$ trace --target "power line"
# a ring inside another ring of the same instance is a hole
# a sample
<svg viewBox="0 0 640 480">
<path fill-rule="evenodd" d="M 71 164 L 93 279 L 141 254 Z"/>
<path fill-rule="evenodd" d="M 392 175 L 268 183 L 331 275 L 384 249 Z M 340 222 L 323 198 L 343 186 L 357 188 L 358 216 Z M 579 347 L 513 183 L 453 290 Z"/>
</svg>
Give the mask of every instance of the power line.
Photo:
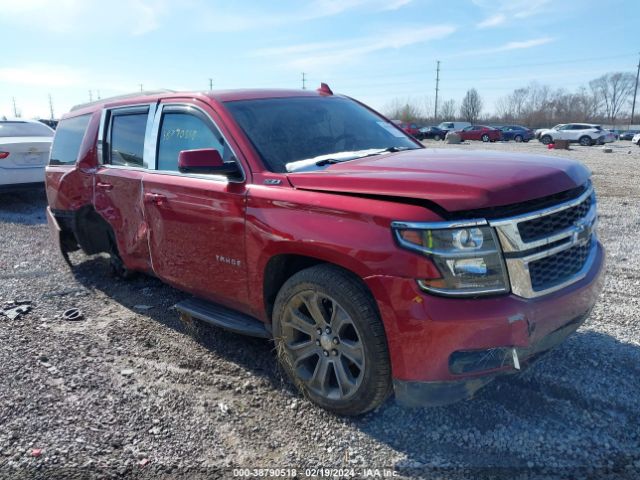
<svg viewBox="0 0 640 480">
<path fill-rule="evenodd" d="M 440 62 L 438 59 L 437 63 L 436 76 L 435 98 L 435 104 L 434 119 L 437 119 L 438 113 L 438 95 L 439 91 L 440 67 Z"/>
<path fill-rule="evenodd" d="M 636 55 L 635 54 L 626 54 L 614 56 L 593 57 L 569 60 L 560 60 L 554 61 L 518 64 L 498 65 L 491 65 L 475 67 L 457 68 L 448 69 L 452 71 L 487 70 L 496 69 L 508 69 L 528 67 L 543 66 L 562 64 L 572 64 L 593 61 L 609 60 L 613 59 L 628 58 Z"/>
<path fill-rule="evenodd" d="M 50 119 L 53 120 L 54 118 L 54 110 L 53 105 L 52 98 L 51 94 L 48 94 L 49 103 L 50 111 Z"/>
<path fill-rule="evenodd" d="M 629 126 L 633 125 L 635 110 L 636 98 L 637 94 L 638 82 L 640 75 L 640 60 L 639 60 L 637 68 L 637 72 L 634 90 L 633 100 L 632 107 L 630 122 Z"/>
</svg>

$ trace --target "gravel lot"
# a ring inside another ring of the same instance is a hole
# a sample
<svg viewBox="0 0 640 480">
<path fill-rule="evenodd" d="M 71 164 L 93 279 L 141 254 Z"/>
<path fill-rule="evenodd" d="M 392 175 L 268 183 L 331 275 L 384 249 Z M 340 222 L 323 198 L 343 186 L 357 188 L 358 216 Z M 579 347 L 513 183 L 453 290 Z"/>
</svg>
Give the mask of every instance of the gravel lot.
<svg viewBox="0 0 640 480">
<path fill-rule="evenodd" d="M 549 151 L 536 141 L 525 144 L 483 144 L 479 142 L 454 148 L 533 152 L 577 158 L 591 167 L 600 203 L 600 235 L 608 251 L 606 290 L 587 323 L 572 337 L 521 375 L 497 380 L 467 402 L 433 409 L 403 409 L 390 400 L 376 411 L 359 418 L 339 418 L 318 409 L 292 391 L 278 369 L 269 342 L 239 336 L 203 325 L 185 328 L 171 306 L 186 295 L 145 276 L 126 282 L 110 277 L 106 258 L 72 254 L 75 266 L 71 271 L 52 248 L 44 215 L 45 199 L 41 192 L 0 195 L 0 304 L 15 300 L 32 300 L 32 311 L 13 320 L 0 316 L 0 478 L 97 478 L 132 477 L 225 478 L 233 476 L 232 467 L 297 468 L 299 477 L 304 477 L 304 467 L 353 467 L 358 477 L 365 475 L 362 468 L 391 468 L 401 477 L 475 478 L 487 476 L 510 478 L 638 478 L 640 474 L 640 261 L 640 148 L 628 142 L 616 142 L 613 153 L 605 154 L 600 147 L 572 147 L 572 151 Z M 85 319 L 73 322 L 62 320 L 61 313 L 70 307 L 82 309 Z M 440 142 L 427 141 L 428 146 L 452 148 Z"/>
</svg>

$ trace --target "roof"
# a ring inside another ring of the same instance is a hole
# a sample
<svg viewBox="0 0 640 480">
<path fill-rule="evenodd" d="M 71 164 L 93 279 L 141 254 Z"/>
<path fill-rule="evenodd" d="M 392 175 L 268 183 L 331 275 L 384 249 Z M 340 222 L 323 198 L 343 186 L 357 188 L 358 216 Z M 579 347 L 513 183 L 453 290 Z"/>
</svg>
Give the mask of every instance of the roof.
<svg viewBox="0 0 640 480">
<path fill-rule="evenodd" d="M 206 96 L 220 102 L 234 101 L 256 99 L 276 98 L 299 97 L 313 97 L 327 95 L 313 90 L 281 89 L 247 89 L 225 90 L 203 91 L 177 91 L 165 89 L 150 91 L 134 92 L 126 94 L 102 99 L 91 102 L 80 104 L 72 107 L 71 112 L 87 109 L 97 106 L 114 103 L 129 101 L 134 101 L 145 98 L 144 102 L 163 98 L 192 97 L 199 97 Z"/>
</svg>

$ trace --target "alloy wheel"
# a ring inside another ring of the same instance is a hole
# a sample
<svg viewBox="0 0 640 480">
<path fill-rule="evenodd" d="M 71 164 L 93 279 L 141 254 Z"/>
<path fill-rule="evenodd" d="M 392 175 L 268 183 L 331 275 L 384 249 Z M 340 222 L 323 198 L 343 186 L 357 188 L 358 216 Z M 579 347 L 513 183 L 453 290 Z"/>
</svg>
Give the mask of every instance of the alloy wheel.
<svg viewBox="0 0 640 480">
<path fill-rule="evenodd" d="M 365 353 L 360 333 L 350 316 L 340 304 L 328 296 L 312 290 L 305 290 L 293 296 L 286 306 L 282 322 L 282 334 L 283 346 L 292 370 L 311 392 L 331 400 L 341 400 L 349 398 L 355 394 L 363 381 L 365 369 Z"/>
</svg>

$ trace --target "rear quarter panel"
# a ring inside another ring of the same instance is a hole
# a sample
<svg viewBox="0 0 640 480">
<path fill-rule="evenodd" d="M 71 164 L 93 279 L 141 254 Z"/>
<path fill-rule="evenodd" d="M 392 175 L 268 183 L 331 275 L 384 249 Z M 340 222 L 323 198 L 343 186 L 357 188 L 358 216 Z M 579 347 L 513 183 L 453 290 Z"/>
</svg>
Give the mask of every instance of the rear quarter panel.
<svg viewBox="0 0 640 480">
<path fill-rule="evenodd" d="M 92 203 L 93 195 L 93 179 L 97 164 L 97 138 L 100 120 L 100 110 L 93 112 L 80 147 L 76 163 L 71 165 L 50 165 L 46 167 L 45 180 L 48 203 L 52 210 L 73 211 Z"/>
</svg>

